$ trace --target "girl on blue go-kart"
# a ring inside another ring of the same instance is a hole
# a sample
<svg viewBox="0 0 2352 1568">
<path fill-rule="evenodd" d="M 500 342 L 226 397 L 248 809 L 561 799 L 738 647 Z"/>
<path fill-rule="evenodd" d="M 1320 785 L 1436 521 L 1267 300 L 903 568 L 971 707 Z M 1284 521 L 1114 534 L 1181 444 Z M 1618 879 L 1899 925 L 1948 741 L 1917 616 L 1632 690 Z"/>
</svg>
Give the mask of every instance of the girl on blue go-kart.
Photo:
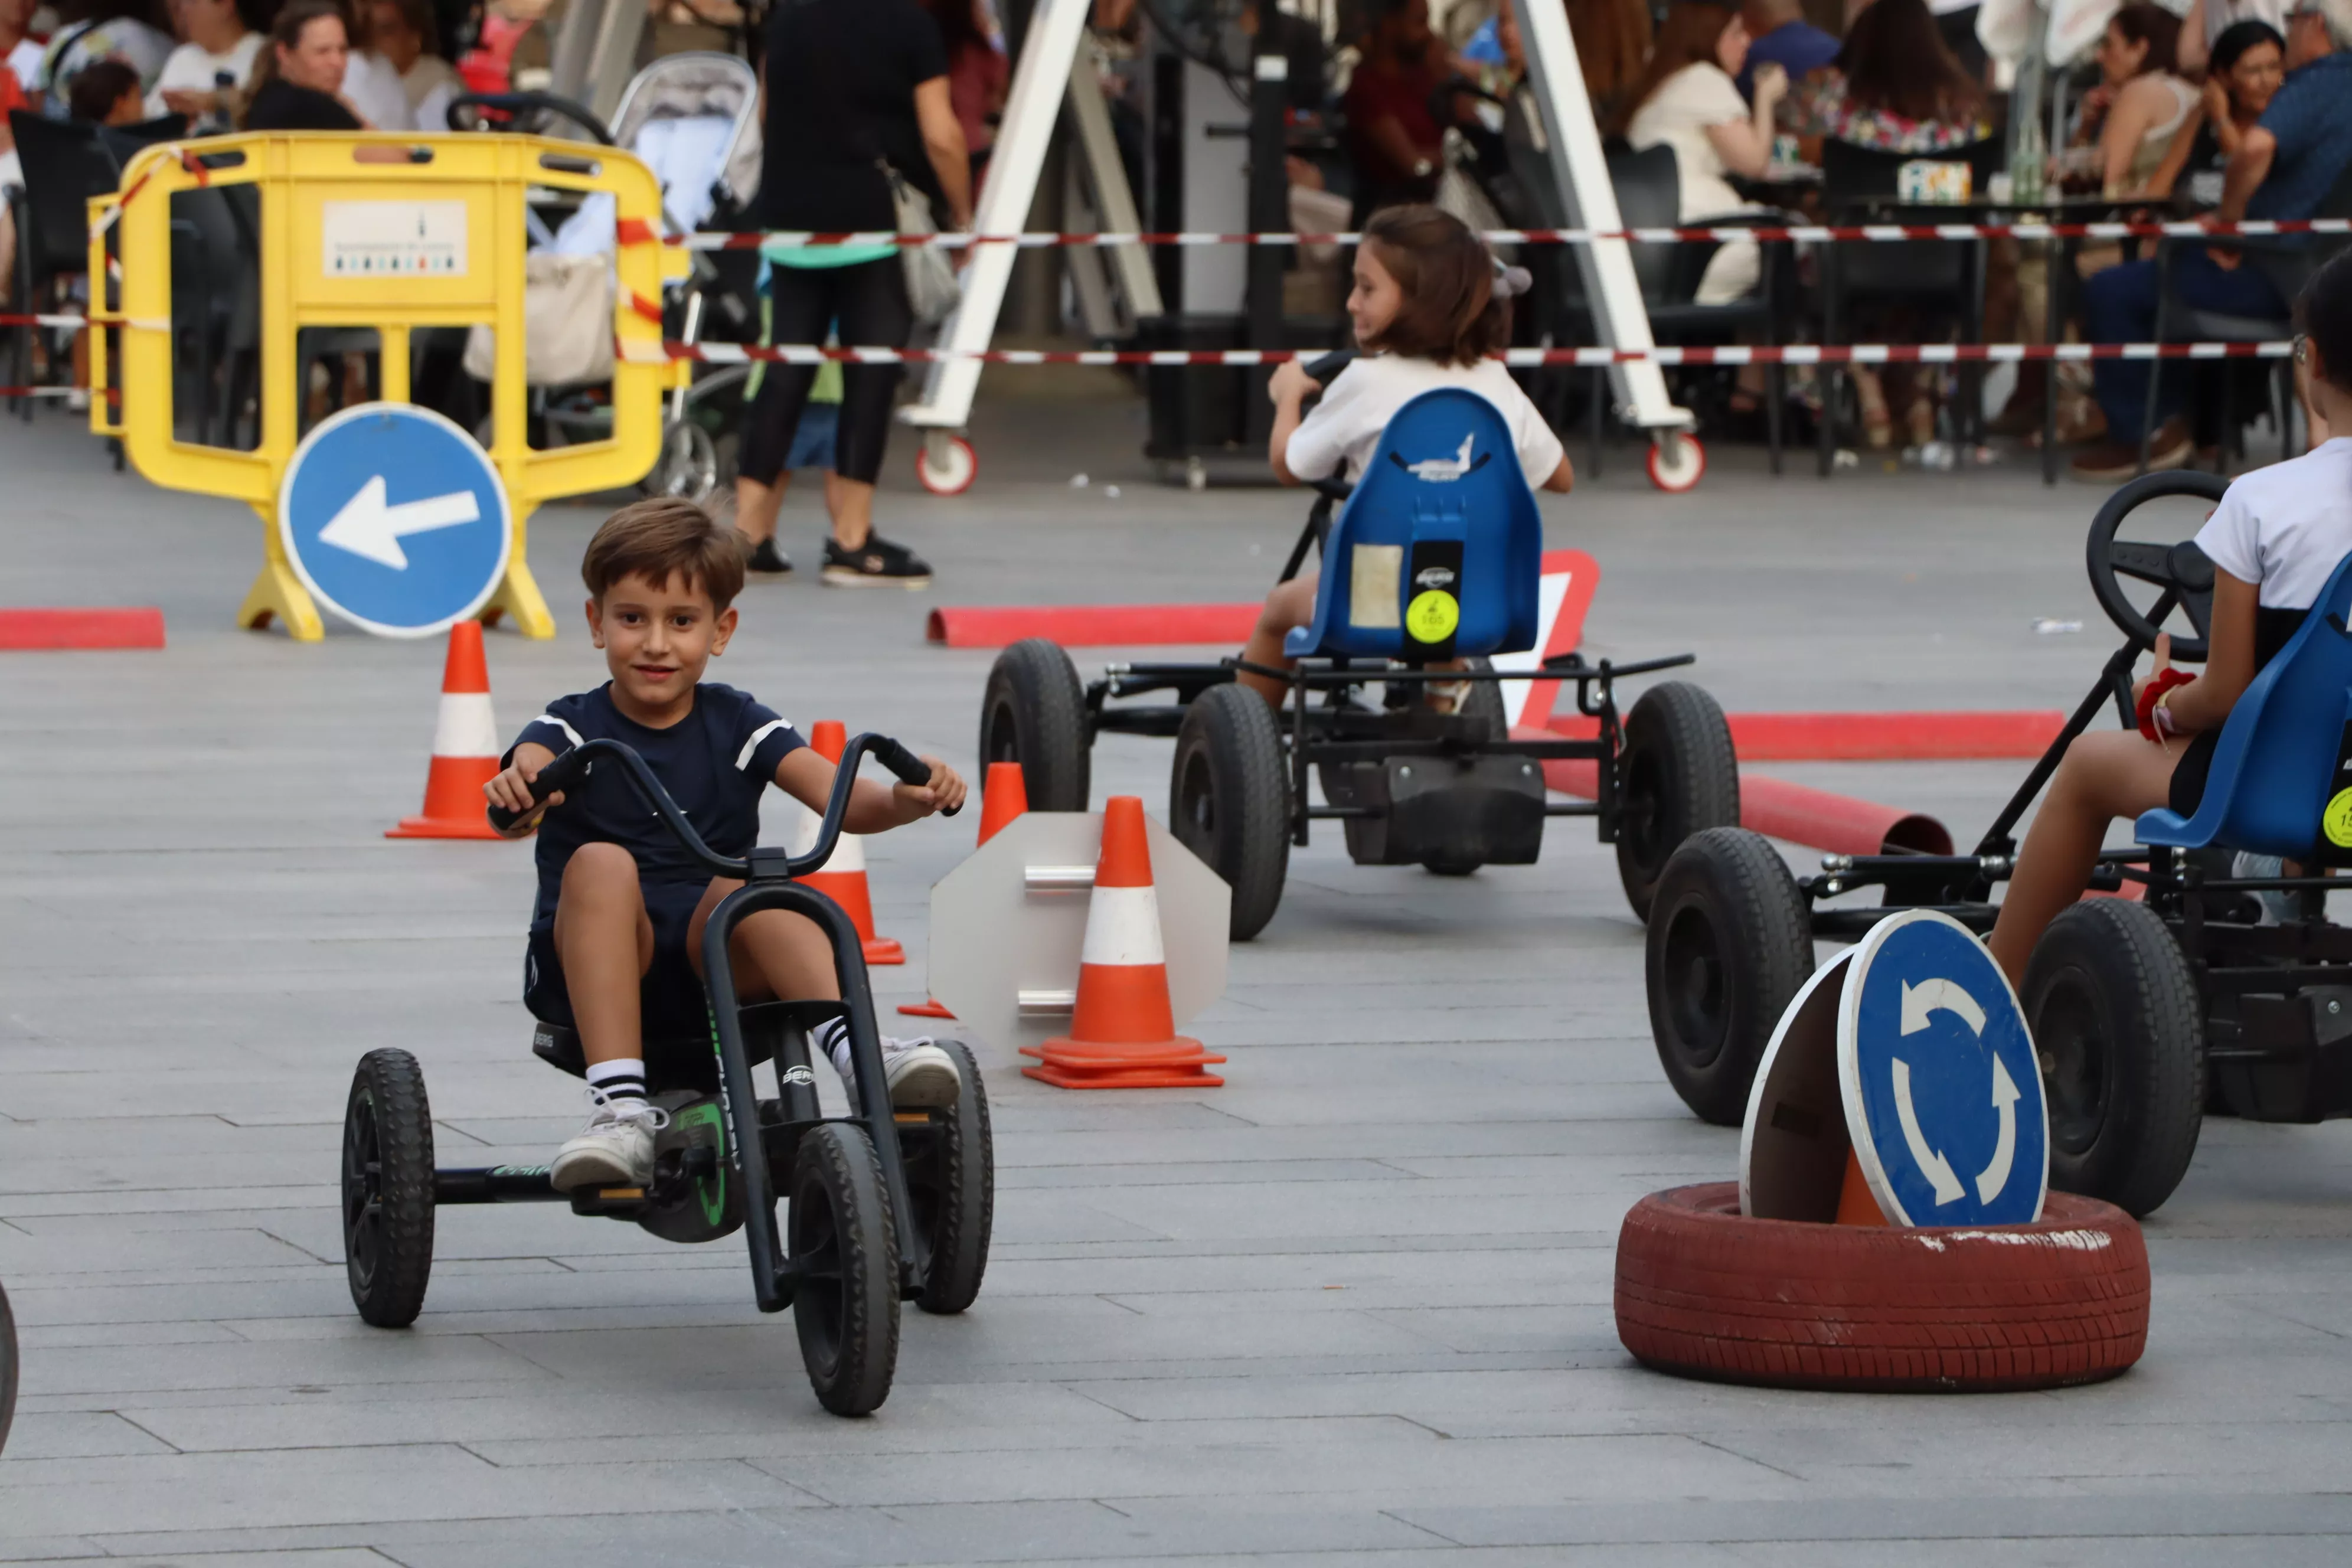
<svg viewBox="0 0 2352 1568">
<path fill-rule="evenodd" d="M 1276 367 L 1268 388 L 1276 411 L 1268 451 L 1273 471 L 1285 485 L 1328 479 L 1359 479 L 1391 416 L 1412 397 L 1444 385 L 1468 388 L 1496 405 L 1511 431 L 1523 473 L 1531 487 L 1564 493 L 1572 489 L 1573 472 L 1561 443 L 1496 356 L 1510 338 L 1510 297 L 1528 286 L 1526 271 L 1500 266 L 1481 238 L 1460 220 L 1431 205 L 1388 207 L 1371 217 L 1358 250 L 1348 308 L 1356 341 L 1366 352 L 1322 387 L 1294 360 Z M 1265 667 L 1289 668 L 1283 643 L 1288 631 L 1312 622 L 1319 574 L 1308 570 L 1276 586 L 1243 652 L 1244 660 Z M 1280 679 L 1244 669 L 1235 677 L 1279 710 L 1288 689 Z M 1464 688 L 1432 687 L 1432 700 L 1458 705 Z M 1304 400 L 1319 390 L 1324 395 L 1311 413 L 1303 412 Z"/>
<path fill-rule="evenodd" d="M 2084 733 L 2069 746 L 2022 847 L 1989 942 L 1993 957 L 2018 986 L 2043 929 L 2086 887 L 2111 821 L 2165 806 L 2186 817 L 2196 814 L 2220 733 L 2240 695 L 2295 633 L 2336 566 L 2352 549 L 2352 437 L 2335 437 L 2303 456 L 2252 472 L 2233 482 L 2194 541 L 2215 566 L 2209 657 L 2203 676 L 2192 679 L 2169 668 L 2169 638 L 2158 637 L 2152 671 L 2134 687 L 2143 729 Z M 2318 428 L 2352 431 L 2352 251 L 2330 259 L 2315 273 L 2298 299 L 2297 364 Z"/>
</svg>

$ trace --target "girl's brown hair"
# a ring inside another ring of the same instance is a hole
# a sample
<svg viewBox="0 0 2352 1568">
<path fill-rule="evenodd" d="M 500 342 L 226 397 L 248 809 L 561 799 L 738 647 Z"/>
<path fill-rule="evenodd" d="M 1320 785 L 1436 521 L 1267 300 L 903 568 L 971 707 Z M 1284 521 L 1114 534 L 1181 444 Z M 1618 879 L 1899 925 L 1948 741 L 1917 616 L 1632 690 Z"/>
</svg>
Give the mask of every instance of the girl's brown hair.
<svg viewBox="0 0 2352 1568">
<path fill-rule="evenodd" d="M 1945 42 L 1926 0 L 1874 0 L 1852 25 L 1835 64 L 1847 79 L 1847 103 L 1854 109 L 1878 109 L 1914 121 L 1960 123 L 1975 121 L 1980 110 L 1984 94 Z"/>
<path fill-rule="evenodd" d="M 1702 63 L 1720 65 L 1717 49 L 1720 38 L 1736 16 L 1730 5 L 1715 4 L 1708 0 L 1685 0 L 1670 8 L 1657 32 L 1647 66 L 1621 100 L 1608 127 L 1610 134 L 1623 135 L 1632 119 L 1667 79 L 1692 65 Z"/>
<path fill-rule="evenodd" d="M 1396 281 L 1404 299 L 1395 317 L 1365 349 L 1470 366 L 1507 347 L 1511 328 L 1508 299 L 1494 292 L 1494 260 L 1484 241 L 1461 220 L 1432 205 L 1415 205 L 1387 208 L 1374 215 L 1366 226 L 1363 244 Z"/>
<path fill-rule="evenodd" d="M 2176 73 L 2178 68 L 2178 44 L 2182 26 L 2181 19 L 2149 0 L 2135 0 L 2117 10 L 2109 21 L 2127 42 L 2147 46 L 2137 74 L 2144 75 L 2157 72 Z"/>
</svg>

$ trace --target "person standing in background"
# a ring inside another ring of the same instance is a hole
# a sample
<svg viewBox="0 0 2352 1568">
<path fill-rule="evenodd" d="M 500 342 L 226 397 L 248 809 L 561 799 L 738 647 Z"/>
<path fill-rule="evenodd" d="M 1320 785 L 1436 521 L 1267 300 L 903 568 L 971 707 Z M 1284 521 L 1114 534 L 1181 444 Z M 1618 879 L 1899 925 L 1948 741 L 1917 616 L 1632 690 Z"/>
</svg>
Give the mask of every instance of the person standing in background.
<svg viewBox="0 0 2352 1568">
<path fill-rule="evenodd" d="M 440 55 L 437 23 L 430 0 L 372 0 L 373 37 L 378 51 L 398 74 L 410 113 L 409 124 L 420 132 L 446 131 L 448 105 L 465 89 L 456 69 Z"/>
<path fill-rule="evenodd" d="M 265 40 L 248 27 L 236 0 L 173 0 L 173 15 L 183 42 L 167 59 L 152 90 L 147 96 L 145 112 L 151 118 L 176 112 L 187 117 L 191 133 L 203 134 L 226 131 L 233 121 L 236 104 L 246 89 Z"/>
<path fill-rule="evenodd" d="M 1383 0 L 1343 100 L 1349 151 L 1357 174 L 1354 220 L 1358 226 L 1382 206 L 1428 203 L 1435 194 L 1443 150 L 1442 131 L 1432 110 L 1430 99 L 1449 73 L 1441 43 L 1430 27 L 1426 0 Z"/>
<path fill-rule="evenodd" d="M 976 0 L 922 0 L 923 6 L 937 24 L 947 50 L 950 101 L 964 138 L 976 184 L 995 135 L 995 123 L 1004 105 L 1010 69 L 1005 57 L 982 27 Z"/>
<path fill-rule="evenodd" d="M 416 125 L 399 71 L 375 47 L 373 26 L 373 6 L 365 0 L 348 0 L 342 10 L 350 49 L 341 93 L 369 128 L 383 130 L 413 130 Z"/>
</svg>

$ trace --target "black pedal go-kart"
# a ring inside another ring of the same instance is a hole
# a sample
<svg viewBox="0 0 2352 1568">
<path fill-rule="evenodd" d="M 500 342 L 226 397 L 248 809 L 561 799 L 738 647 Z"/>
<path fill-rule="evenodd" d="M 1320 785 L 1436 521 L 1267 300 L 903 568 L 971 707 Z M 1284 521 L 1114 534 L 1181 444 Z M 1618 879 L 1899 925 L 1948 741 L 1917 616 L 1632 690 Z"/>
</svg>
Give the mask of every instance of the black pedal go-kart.
<svg viewBox="0 0 2352 1568">
<path fill-rule="evenodd" d="M 1247 662 L 1116 664 L 1084 686 L 1066 650 L 1045 637 L 1013 643 L 996 660 L 985 686 L 979 742 L 982 763 L 1018 762 L 1032 809 L 1077 812 L 1087 808 L 1092 743 L 1105 731 L 1175 739 L 1169 815 L 1172 832 L 1232 887 L 1231 938 L 1248 941 L 1271 920 L 1282 894 L 1291 846 L 1306 847 L 1313 821 L 1339 820 L 1358 865 L 1419 865 L 1446 877 L 1537 860 L 1548 816 L 1593 816 L 1601 841 L 1614 844 L 1622 887 L 1636 913 L 1645 914 L 1670 854 L 1691 833 L 1739 821 L 1738 772 L 1727 722 L 1708 693 L 1686 681 L 1654 685 L 1621 716 L 1616 681 L 1696 662 L 1688 654 L 1630 663 L 1590 662 L 1575 652 L 1499 673 L 1487 658 L 1537 647 L 1541 523 L 1501 416 L 1477 395 L 1450 387 L 1421 395 L 1394 416 L 1358 484 L 1325 480 L 1279 580 L 1291 581 L 1315 549 L 1322 563 L 1313 622 L 1288 634 L 1289 669 Z M 1574 683 L 1579 712 L 1598 722 L 1595 738 L 1512 739 L 1499 681 L 1530 677 Z M 1594 799 L 1551 803 L 1541 764 L 1550 759 L 1595 763 Z M 1429 683 L 1468 682 L 1465 698 L 1443 713 L 1421 699 Z M 1280 714 L 1237 674 L 1277 679 L 1287 690 Z M 1331 355 L 1308 369 L 1323 384 L 1349 355 Z M 1318 776 L 1324 804 L 1310 797 L 1309 773 Z"/>
<path fill-rule="evenodd" d="M 376 1327 L 404 1327 L 419 1315 L 430 1275 L 436 1208 L 456 1205 L 568 1201 L 574 1213 L 631 1222 L 667 1240 L 700 1243 L 744 1231 L 759 1310 L 793 1310 L 804 1364 L 821 1404 L 838 1415 L 866 1415 L 887 1399 L 895 1370 L 902 1299 L 933 1313 L 960 1313 L 976 1299 L 986 1266 L 992 1217 L 992 1155 L 988 1103 L 976 1060 L 961 1042 L 944 1040 L 963 1081 L 952 1108 L 895 1110 L 890 1103 L 861 943 L 851 920 L 828 898 L 795 880 L 821 868 L 835 847 L 859 762 L 869 752 L 908 784 L 927 781 L 930 770 L 897 741 L 865 733 L 848 743 L 814 845 L 805 856 L 761 847 L 735 860 L 709 849 L 636 752 L 616 741 L 594 740 L 560 755 L 538 775 L 535 796 L 578 787 L 591 770 L 615 769 L 688 851 L 717 876 L 743 880 L 712 912 L 704 935 L 708 1037 L 645 1042 L 649 1089 L 669 1121 L 657 1137 L 651 1185 L 558 1193 L 544 1164 L 436 1169 L 432 1118 L 421 1069 L 409 1051 L 380 1047 L 361 1058 L 347 1105 L 341 1182 L 349 1282 L 360 1315 Z M 766 910 L 787 910 L 813 920 L 831 942 L 843 1002 L 736 1002 L 729 942 L 742 920 Z M 821 1113 L 810 1034 L 832 1017 L 845 1017 L 857 1086 L 850 1115 L 831 1119 Z M 541 1022 L 532 1051 L 576 1077 L 585 1064 L 573 1030 Z M 776 1092 L 761 1099 L 751 1069 L 772 1063 Z M 493 823 L 510 826 L 513 814 L 492 810 Z"/>
<path fill-rule="evenodd" d="M 2216 743 L 2201 803 L 2190 818 L 2158 809 L 2138 818 L 2136 846 L 2103 853 L 2091 889 L 2139 896 L 2086 899 L 2061 913 L 2037 944 L 2020 998 L 2042 1066 L 2050 1126 L 2050 1184 L 2145 1215 L 2164 1203 L 2188 1171 L 2206 1113 L 2301 1123 L 2352 1115 L 2352 931 L 2326 921 L 2326 868 L 2352 863 L 2352 559 L 2347 559 L 2295 636 L 2241 696 Z M 2168 496 L 2217 502 L 2227 486 L 2211 474 L 2148 474 L 2118 489 L 2094 518 L 2086 552 L 2095 596 L 2126 639 L 1971 854 L 1827 856 L 1819 874 L 1797 879 L 1769 842 L 1738 829 L 1703 833 L 1681 847 L 1665 869 L 1647 934 L 1646 989 L 1656 1046 L 1669 1082 L 1703 1120 L 1738 1126 L 1777 1021 L 1812 968 L 1815 941 L 1858 941 L 1877 921 L 1904 908 L 1937 908 L 1982 933 L 1997 914 L 1990 894 L 2012 869 L 2016 826 L 2074 741 L 2109 706 L 2131 728 L 2133 670 L 2173 616 L 2173 661 L 2200 664 L 2207 658 L 2215 568 L 2195 544 L 2118 537 L 2130 512 Z M 2306 875 L 2238 876 L 2240 852 L 2279 858 Z M 1826 902 L 1875 888 L 1878 905 Z"/>
</svg>

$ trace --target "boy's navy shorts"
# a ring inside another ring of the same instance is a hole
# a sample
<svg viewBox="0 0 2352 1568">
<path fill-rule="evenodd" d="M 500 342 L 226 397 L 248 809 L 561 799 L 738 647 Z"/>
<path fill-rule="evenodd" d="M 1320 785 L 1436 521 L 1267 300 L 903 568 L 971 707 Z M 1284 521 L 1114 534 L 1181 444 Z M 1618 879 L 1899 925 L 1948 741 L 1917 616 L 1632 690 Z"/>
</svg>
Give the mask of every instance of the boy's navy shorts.
<svg viewBox="0 0 2352 1568">
<path fill-rule="evenodd" d="M 707 1055 L 709 1026 L 704 990 L 688 960 L 688 927 L 708 883 L 646 882 L 640 885 L 655 937 L 652 963 L 641 981 L 642 1026 L 646 1042 L 697 1042 Z M 577 1028 L 551 922 L 530 928 L 526 962 L 524 998 L 529 1012 L 543 1022 Z"/>
</svg>

